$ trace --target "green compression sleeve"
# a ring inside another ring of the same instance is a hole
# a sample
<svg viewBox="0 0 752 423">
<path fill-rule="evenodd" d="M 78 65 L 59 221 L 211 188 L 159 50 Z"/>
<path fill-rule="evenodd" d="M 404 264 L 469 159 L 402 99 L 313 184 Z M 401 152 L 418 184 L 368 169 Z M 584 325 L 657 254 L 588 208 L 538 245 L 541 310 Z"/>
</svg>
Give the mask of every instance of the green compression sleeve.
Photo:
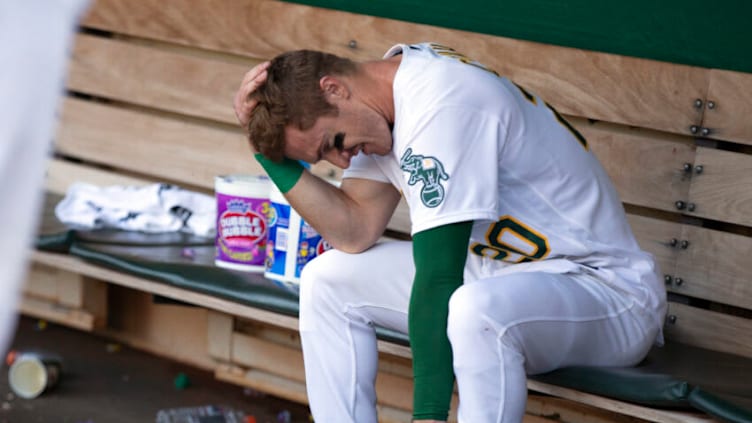
<svg viewBox="0 0 752 423">
<path fill-rule="evenodd" d="M 409 336 L 413 358 L 414 388 L 414 405 L 413 418 L 417 420 L 424 419 L 447 420 L 454 383 L 451 348 L 447 335 L 448 302 L 451 295 L 463 283 L 463 273 L 472 225 L 472 221 L 446 225 L 417 233 L 413 238 L 413 253 L 416 269 L 408 314 Z"/>
<path fill-rule="evenodd" d="M 283 194 L 288 192 L 299 180 L 305 168 L 298 162 L 292 159 L 284 158 L 282 162 L 275 162 L 265 157 L 260 153 L 256 153 L 255 158 L 260 163 L 271 179 Z"/>
</svg>

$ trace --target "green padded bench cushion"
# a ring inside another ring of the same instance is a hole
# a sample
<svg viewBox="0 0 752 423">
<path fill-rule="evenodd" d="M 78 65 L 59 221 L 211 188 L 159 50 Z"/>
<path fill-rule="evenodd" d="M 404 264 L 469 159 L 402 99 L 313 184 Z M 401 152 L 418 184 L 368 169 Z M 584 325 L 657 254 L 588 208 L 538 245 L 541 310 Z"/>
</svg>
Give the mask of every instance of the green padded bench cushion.
<svg viewBox="0 0 752 423">
<path fill-rule="evenodd" d="M 46 251 L 57 252 L 67 252 L 74 239 L 74 231 L 58 220 L 55 215 L 54 211 L 54 207 L 63 197 L 46 192 L 35 241 L 35 248 Z"/>
<path fill-rule="evenodd" d="M 654 407 L 690 407 L 699 409 L 724 421 L 735 422 L 752 422 L 752 360 L 746 358 L 669 341 L 665 346 L 653 348 L 643 362 L 632 368 L 573 367 L 561 369 L 545 374 L 533 376 L 532 379 L 589 393 Z"/>
<path fill-rule="evenodd" d="M 261 273 L 242 272 L 218 267 L 214 264 L 215 246 L 195 245 L 166 245 L 146 246 L 150 234 L 133 234 L 134 243 L 129 245 L 81 242 L 77 241 L 71 245 L 70 254 L 116 270 L 190 290 L 207 294 L 257 308 L 297 317 L 299 308 L 297 287 L 265 278 Z M 409 343 L 406 335 L 385 328 L 375 327 L 379 339 L 407 346 Z"/>
<path fill-rule="evenodd" d="M 687 382 L 665 373 L 647 371 L 638 367 L 632 368 L 568 367 L 544 374 L 532 376 L 532 379 L 549 384 L 571 388 L 581 391 L 634 403 L 657 407 L 678 407 L 685 408 L 689 407 L 688 397 L 691 391 L 691 386 Z"/>
<path fill-rule="evenodd" d="M 266 278 L 260 273 L 242 272 L 214 266 L 215 246 L 154 246 L 110 244 L 75 241 L 70 249 L 70 254 L 100 265 L 134 275 L 217 297 L 262 309 L 296 317 L 298 313 L 298 296 L 294 289 Z"/>
<path fill-rule="evenodd" d="M 744 399 L 738 398 L 731 400 L 725 399 L 719 396 L 698 387 L 693 389 L 689 396 L 689 402 L 695 408 L 703 411 L 726 422 L 739 423 L 752 423 L 752 407 L 748 398 Z M 744 375 L 740 375 L 740 379 L 744 379 Z M 747 377 L 747 385 L 751 380 Z M 746 402 L 747 406 L 739 405 Z"/>
</svg>

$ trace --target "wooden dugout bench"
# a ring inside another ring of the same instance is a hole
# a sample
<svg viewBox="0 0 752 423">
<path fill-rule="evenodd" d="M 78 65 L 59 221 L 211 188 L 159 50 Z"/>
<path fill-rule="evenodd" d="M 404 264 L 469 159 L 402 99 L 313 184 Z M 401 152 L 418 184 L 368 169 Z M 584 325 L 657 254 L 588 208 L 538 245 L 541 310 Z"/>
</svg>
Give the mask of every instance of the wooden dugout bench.
<svg viewBox="0 0 752 423">
<path fill-rule="evenodd" d="M 46 188 L 51 206 L 76 180 L 102 185 L 166 182 L 212 195 L 215 175 L 237 173 L 262 174 L 236 124 L 230 102 L 243 74 L 253 65 L 288 49 L 315 48 L 362 60 L 377 58 L 393 43 L 436 40 L 484 63 L 546 99 L 582 133 L 615 182 L 639 243 L 658 258 L 670 297 L 666 348 L 656 349 L 637 369 L 568 369 L 529 379 L 528 421 L 611 422 L 656 421 L 661 422 L 750 421 L 752 413 L 752 203 L 752 107 L 752 74 L 689 66 L 536 43 L 267 0 L 143 1 L 99 0 L 94 3 L 76 38 L 54 155 L 50 161 Z M 297 296 L 265 279 L 213 267 L 213 242 L 174 234 L 153 237 L 104 231 L 87 233 L 56 226 L 48 205 L 20 311 L 26 314 L 109 336 L 133 346 L 214 371 L 218 378 L 296 401 L 306 402 L 297 323 Z M 386 422 L 409 422 L 411 404 L 410 353 L 403 336 L 380 331 L 381 360 L 377 386 L 381 419 Z M 398 208 L 385 236 L 405 238 L 410 226 L 404 206 Z M 320 163 L 312 172 L 327 178 L 340 178 L 340 171 Z"/>
</svg>

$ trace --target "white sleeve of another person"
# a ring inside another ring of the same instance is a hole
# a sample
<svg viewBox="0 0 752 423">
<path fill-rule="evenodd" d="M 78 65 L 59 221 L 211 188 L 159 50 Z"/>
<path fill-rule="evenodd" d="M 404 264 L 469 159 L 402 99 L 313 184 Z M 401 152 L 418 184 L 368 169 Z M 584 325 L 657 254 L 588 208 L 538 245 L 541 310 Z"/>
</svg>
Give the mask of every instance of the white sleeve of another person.
<svg viewBox="0 0 752 423">
<path fill-rule="evenodd" d="M 65 80 L 68 59 L 77 23 L 88 4 L 88 0 L 34 0 L 30 1 L 0 1 L 0 106 L 0 270 L 0 352 L 5 352 L 13 335 L 18 314 L 18 301 L 27 270 L 30 247 L 40 214 L 45 166 L 50 152 Z"/>
</svg>

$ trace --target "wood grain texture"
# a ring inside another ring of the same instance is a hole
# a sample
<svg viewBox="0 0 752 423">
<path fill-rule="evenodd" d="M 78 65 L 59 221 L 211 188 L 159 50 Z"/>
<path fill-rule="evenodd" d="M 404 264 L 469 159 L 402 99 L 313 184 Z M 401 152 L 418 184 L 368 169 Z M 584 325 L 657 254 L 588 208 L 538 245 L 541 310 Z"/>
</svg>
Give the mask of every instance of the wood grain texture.
<svg viewBox="0 0 752 423">
<path fill-rule="evenodd" d="M 710 73 L 709 87 L 702 126 L 710 129 L 710 138 L 737 142 L 752 145 L 752 119 L 748 119 L 752 114 L 752 102 L 750 98 L 752 94 L 752 74 L 713 69 Z"/>
<path fill-rule="evenodd" d="M 261 370 L 294 381 L 305 382 L 305 376 L 302 353 L 299 349 L 292 348 L 236 332 L 232 334 L 232 346 L 231 361 L 240 365 Z"/>
<path fill-rule="evenodd" d="M 668 315 L 676 318 L 675 323 L 665 325 L 664 329 L 666 338 L 680 342 L 708 349 L 752 358 L 752 320 L 697 308 L 670 301 Z"/>
<path fill-rule="evenodd" d="M 207 350 L 209 355 L 224 362 L 230 362 L 232 355 L 232 336 L 234 319 L 232 315 L 227 314 L 211 310 L 207 311 Z"/>
<path fill-rule="evenodd" d="M 59 159 L 50 159 L 47 164 L 45 184 L 45 189 L 50 192 L 55 194 L 64 195 L 72 183 L 79 182 L 86 182 L 97 186 L 104 187 L 112 185 L 119 185 L 142 186 L 159 181 L 157 179 L 151 180 L 140 178 L 131 177 L 121 173 L 117 173 L 89 166 L 79 163 L 75 163 Z"/>
<path fill-rule="evenodd" d="M 307 48 L 323 50 L 360 60 L 378 59 L 391 45 L 403 42 L 435 41 L 446 44 L 504 74 L 545 98 L 562 113 L 594 119 L 687 134 L 691 125 L 700 125 L 703 110 L 693 107 L 695 100 L 705 98 L 709 77 L 706 69 L 535 43 L 448 29 L 267 0 L 209 0 L 201 2 L 178 0 L 166 3 L 155 0 L 146 0 L 135 3 L 124 0 L 98 0 L 92 8 L 83 25 L 97 29 L 263 59 L 268 59 L 284 51 Z"/>
<path fill-rule="evenodd" d="M 680 224 L 652 218 L 632 214 L 627 216 L 629 222 L 633 232 L 641 248 L 650 253 L 654 256 L 663 275 L 675 275 L 678 252 L 677 248 L 671 246 L 672 240 L 676 239 L 677 241 L 681 239 L 682 227 Z"/>
<path fill-rule="evenodd" d="M 37 264 L 30 267 L 22 290 L 23 294 L 42 300 L 52 302 L 56 302 L 58 298 L 58 290 L 57 277 L 62 271 L 52 267 Z"/>
<path fill-rule="evenodd" d="M 30 267 L 23 290 L 26 309 L 36 308 L 36 313 L 45 313 L 65 323 L 65 321 L 76 322 L 77 327 L 84 327 L 90 330 L 103 327 L 106 323 L 108 314 L 107 287 L 104 283 L 86 277 L 76 272 L 36 263 Z"/>
<path fill-rule="evenodd" d="M 694 211 L 685 211 L 690 215 L 743 225 L 752 226 L 752 160 L 752 155 L 701 147 L 697 151 L 695 167 L 702 166 L 702 173 L 694 175 L 691 184 L 688 202 L 695 205 Z"/>
<path fill-rule="evenodd" d="M 70 90 L 91 95 L 202 118 L 211 119 L 235 125 L 237 121 L 232 108 L 232 100 L 245 72 L 259 61 L 249 60 L 243 65 L 203 56 L 190 55 L 183 51 L 174 51 L 147 46 L 125 41 L 80 34 L 76 39 L 67 85 Z"/>
<path fill-rule="evenodd" d="M 127 274 L 88 263 L 82 259 L 71 256 L 39 251 L 34 251 L 31 256 L 34 262 L 57 268 L 79 273 L 108 283 L 117 285 L 201 306 L 207 309 L 220 311 L 241 317 L 293 330 L 298 330 L 298 319 L 293 317 L 244 305 L 209 295 L 167 285 L 161 282 L 157 282 Z"/>
<path fill-rule="evenodd" d="M 690 296 L 745 308 L 752 309 L 752 285 L 750 277 L 752 273 L 752 262 L 749 257 L 752 252 L 752 238 L 740 235 L 688 225 L 684 225 L 681 241 L 688 241 L 687 249 L 677 248 L 677 266 L 674 277 L 680 277 L 683 282 L 678 286 L 675 282 L 671 287 L 672 291 Z"/>
<path fill-rule="evenodd" d="M 98 320 L 93 314 L 85 310 L 72 308 L 27 295 L 23 295 L 20 299 L 18 306 L 18 312 L 26 315 L 56 323 L 84 331 L 93 331 L 104 323 Z"/>
<path fill-rule="evenodd" d="M 647 423 L 647 421 L 630 416 L 615 413 L 580 403 L 565 399 L 531 393 L 529 393 L 526 404 L 526 412 L 534 415 L 555 417 L 557 421 L 565 423 Z"/>
<path fill-rule="evenodd" d="M 62 119 L 57 141 L 57 151 L 62 154 L 132 172 L 196 186 L 213 189 L 215 176 L 235 173 L 256 174 L 264 173 L 252 156 L 250 148 L 241 132 L 203 125 L 197 123 L 75 99 L 67 99 L 64 104 Z"/>
<path fill-rule="evenodd" d="M 607 171 L 618 192 L 622 202 L 667 211 L 675 211 L 674 201 L 687 198 L 691 175 L 684 170 L 684 165 L 693 163 L 695 149 L 689 138 L 677 137 L 668 137 L 652 132 L 609 125 L 591 124 L 581 120 L 572 122 L 588 141 L 589 146 Z"/>
<path fill-rule="evenodd" d="M 285 399 L 305 404 L 308 403 L 307 396 L 304 383 L 287 379 L 264 371 L 253 369 L 246 369 L 239 366 L 231 365 L 218 365 L 214 371 L 215 377 L 219 380 L 247 387 Z"/>
<path fill-rule="evenodd" d="M 158 355 L 171 358 L 181 362 L 206 362 L 210 360 L 207 348 L 207 309 L 186 304 L 158 304 L 152 294 L 141 290 L 127 289 L 121 286 L 110 286 L 111 291 L 110 306 L 110 317 L 108 321 L 108 329 L 112 329 L 121 334 L 128 343 L 137 343 L 142 347 L 148 346 L 149 351 L 156 351 Z"/>
</svg>

